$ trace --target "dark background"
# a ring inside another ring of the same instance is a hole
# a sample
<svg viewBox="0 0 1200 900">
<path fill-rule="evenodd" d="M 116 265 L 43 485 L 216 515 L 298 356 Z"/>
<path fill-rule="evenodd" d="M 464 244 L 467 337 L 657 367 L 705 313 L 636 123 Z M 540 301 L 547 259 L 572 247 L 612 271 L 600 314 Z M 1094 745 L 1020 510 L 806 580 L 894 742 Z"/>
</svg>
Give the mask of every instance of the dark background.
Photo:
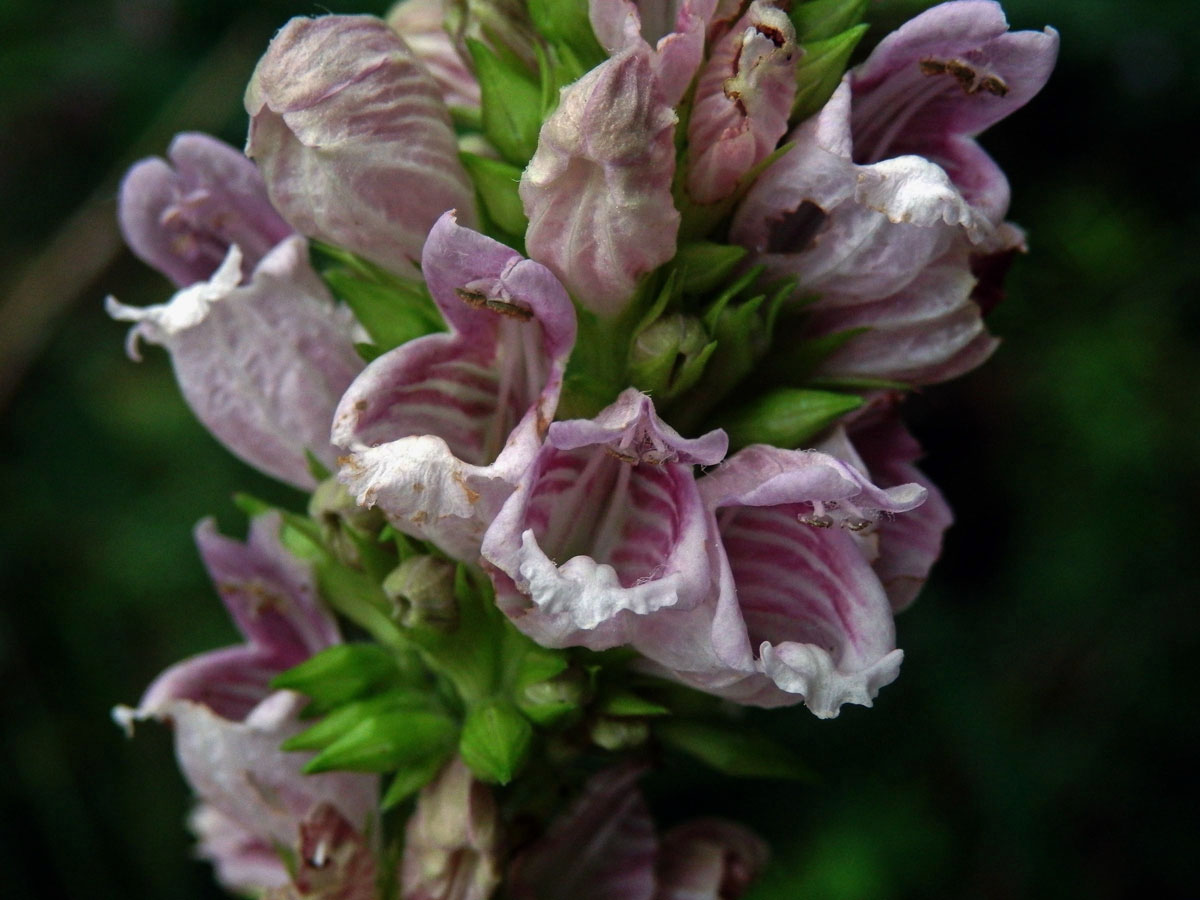
<svg viewBox="0 0 1200 900">
<path fill-rule="evenodd" d="M 1031 105 L 984 137 L 1016 187 L 1012 218 L 1029 230 L 1032 253 L 1017 263 L 991 326 L 1006 342 L 983 370 L 912 399 L 908 420 L 929 451 L 925 467 L 944 488 L 959 516 L 930 588 L 898 624 L 905 671 L 870 710 L 848 707 L 837 721 L 819 722 L 799 709 L 756 717 L 791 743 L 822 775 L 815 786 L 731 783 L 688 771 L 659 779 L 652 796 L 661 818 L 717 811 L 743 818 L 772 839 L 777 855 L 755 899 L 1200 897 L 1195 858 L 1197 712 L 1193 701 L 1200 583 L 1195 576 L 1200 322 L 1199 163 L 1183 131 L 1200 120 L 1200 14 L 1191 0 L 1012 0 L 1005 4 L 1015 28 L 1055 25 L 1063 34 L 1062 60 L 1050 86 Z M 216 897 L 207 866 L 190 860 L 186 794 L 164 729 L 148 725 L 129 743 L 107 719 L 113 703 L 133 703 L 155 673 L 180 657 L 234 640 L 190 542 L 193 523 L 212 513 L 231 534 L 245 527 L 228 498 L 241 488 L 296 506 L 302 498 L 259 477 L 224 452 L 193 420 L 176 393 L 164 354 L 153 350 L 139 367 L 123 357 L 124 327 L 105 318 L 100 302 L 108 291 L 135 306 L 165 301 L 169 285 L 118 249 L 113 222 L 115 183 L 130 161 L 164 150 L 175 130 L 209 130 L 239 145 L 245 133 L 240 91 L 272 32 L 292 14 L 383 10 L 382 4 L 256 2 L 249 13 L 232 0 L 128 0 L 109 2 L 8 0 L 0 10 L 0 505 L 0 896 L 104 899 Z M 882 2 L 873 6 L 871 41 L 922 3 Z"/>
</svg>

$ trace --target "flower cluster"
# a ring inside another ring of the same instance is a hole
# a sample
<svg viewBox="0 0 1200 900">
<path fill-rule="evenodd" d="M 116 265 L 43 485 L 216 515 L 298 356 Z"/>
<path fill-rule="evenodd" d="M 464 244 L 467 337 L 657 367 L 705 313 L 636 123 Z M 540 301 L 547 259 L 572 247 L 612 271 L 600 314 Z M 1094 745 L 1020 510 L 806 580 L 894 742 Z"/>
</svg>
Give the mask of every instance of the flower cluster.
<svg viewBox="0 0 1200 900">
<path fill-rule="evenodd" d="M 912 602 L 938 555 L 951 512 L 914 463 L 921 451 L 898 417 L 905 390 L 962 375 L 996 349 L 983 321 L 1024 235 L 1006 220 L 1008 182 L 974 136 L 1027 102 L 1047 80 L 1058 48 L 1055 32 L 1013 32 L 993 0 L 953 0 L 916 17 L 847 71 L 866 0 L 404 0 L 389 15 L 294 18 L 273 38 L 246 91 L 246 154 L 202 134 L 179 135 L 164 159 L 139 162 L 121 185 L 120 224 L 131 249 L 180 288 L 166 304 L 138 310 L 109 299 L 112 316 L 131 323 L 130 355 L 142 340 L 168 349 L 184 398 L 214 435 L 251 466 L 311 494 L 307 515 L 242 501 L 253 522 L 245 545 L 200 525 L 196 542 L 245 643 L 168 668 L 121 721 L 152 718 L 173 723 L 181 766 L 200 799 L 192 824 L 224 885 L 277 897 L 488 898 L 502 883 L 512 898 L 725 898 L 738 896 L 766 857 L 760 841 L 733 823 L 697 820 L 658 836 L 637 788 L 639 748 L 659 742 L 701 755 L 727 738 L 719 700 L 764 707 L 802 704 L 822 719 L 872 699 L 900 672 L 893 614 Z M 538 790 L 501 791 L 538 759 Z M 390 809 L 410 810 L 404 829 L 389 827 Z M 342 642 L 339 618 L 369 639 Z M 563 789 L 579 794 L 564 813 L 553 808 Z M 791 765 L 780 747 L 774 775 Z"/>
</svg>

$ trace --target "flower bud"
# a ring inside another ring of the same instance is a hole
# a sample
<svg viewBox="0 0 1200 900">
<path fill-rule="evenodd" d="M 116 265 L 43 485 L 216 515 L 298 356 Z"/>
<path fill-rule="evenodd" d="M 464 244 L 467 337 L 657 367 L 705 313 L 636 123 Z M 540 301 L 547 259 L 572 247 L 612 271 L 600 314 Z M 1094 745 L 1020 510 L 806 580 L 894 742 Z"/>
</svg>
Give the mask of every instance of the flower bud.
<svg viewBox="0 0 1200 900">
<path fill-rule="evenodd" d="M 319 484 L 310 499 L 308 511 L 320 528 L 322 540 L 330 547 L 341 561 L 354 566 L 358 563 L 360 555 L 355 538 L 377 535 L 386 522 L 383 514 L 377 509 L 359 506 L 343 485 L 334 478 L 329 478 Z"/>
<path fill-rule="evenodd" d="M 661 400 L 671 399 L 691 387 L 699 378 L 715 346 L 700 321 L 691 317 L 675 314 L 660 319 L 638 334 L 633 343 L 630 354 L 629 373 L 632 381 L 637 387 Z"/>
<path fill-rule="evenodd" d="M 431 556 L 416 556 L 405 560 L 384 579 L 383 590 L 393 604 L 393 616 L 398 623 L 408 628 L 425 627 L 445 632 L 453 631 L 458 623 L 458 606 L 455 594 L 455 565 L 447 560 Z"/>
<path fill-rule="evenodd" d="M 590 724 L 589 733 L 593 743 L 606 750 L 613 751 L 628 749 L 643 745 L 650 736 L 649 726 L 644 720 L 612 717 L 600 717 Z"/>
</svg>

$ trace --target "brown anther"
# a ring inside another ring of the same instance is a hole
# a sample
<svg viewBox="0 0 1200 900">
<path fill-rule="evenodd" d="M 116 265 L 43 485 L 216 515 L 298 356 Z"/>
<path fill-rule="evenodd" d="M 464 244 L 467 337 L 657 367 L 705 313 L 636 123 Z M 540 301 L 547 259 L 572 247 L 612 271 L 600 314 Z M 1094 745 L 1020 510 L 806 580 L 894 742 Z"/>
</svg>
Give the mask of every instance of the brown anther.
<svg viewBox="0 0 1200 900">
<path fill-rule="evenodd" d="M 533 318 L 532 310 L 516 304 L 491 298 L 482 293 L 459 288 L 455 292 L 461 300 L 474 308 L 487 310 L 524 321 L 528 321 Z"/>
<path fill-rule="evenodd" d="M 997 75 L 980 73 L 975 67 L 963 60 L 955 58 L 944 60 L 929 58 L 918 61 L 920 70 L 924 75 L 930 76 L 949 73 L 956 81 L 962 90 L 969 95 L 973 95 L 982 90 L 996 96 L 1005 96 L 1009 89 L 1006 83 Z"/>
<path fill-rule="evenodd" d="M 832 518 L 826 515 L 814 516 L 816 515 L 810 515 L 806 516 L 799 516 L 798 519 L 801 523 L 812 527 L 821 528 L 830 528 L 833 524 Z"/>
<path fill-rule="evenodd" d="M 869 520 L 861 518 L 852 518 L 844 521 L 844 524 L 846 528 L 853 532 L 860 532 L 867 528 L 872 524 Z"/>
</svg>

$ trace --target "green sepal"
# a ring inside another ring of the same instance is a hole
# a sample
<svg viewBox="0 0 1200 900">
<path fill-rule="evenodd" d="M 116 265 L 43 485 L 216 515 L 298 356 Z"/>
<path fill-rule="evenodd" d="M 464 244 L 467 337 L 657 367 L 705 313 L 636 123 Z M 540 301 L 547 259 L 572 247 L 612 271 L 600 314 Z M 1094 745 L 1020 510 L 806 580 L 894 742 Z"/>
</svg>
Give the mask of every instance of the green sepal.
<svg viewBox="0 0 1200 900">
<path fill-rule="evenodd" d="M 796 29 L 797 41 L 803 44 L 832 38 L 860 23 L 870 0 L 808 0 L 808 2 L 795 3 L 788 15 Z"/>
<path fill-rule="evenodd" d="M 910 391 L 915 387 L 912 383 L 865 376 L 848 376 L 823 376 L 811 378 L 807 382 L 809 386 L 816 388 L 839 391 L 869 391 L 876 390 L 899 391 Z"/>
<path fill-rule="evenodd" d="M 605 750 L 616 752 L 641 746 L 648 740 L 651 732 L 646 722 L 641 719 L 603 716 L 595 719 L 589 724 L 589 736 L 593 743 Z"/>
<path fill-rule="evenodd" d="M 281 745 L 281 749 L 290 752 L 323 750 L 355 727 L 360 722 L 383 713 L 400 709 L 434 711 L 436 706 L 434 696 L 425 684 L 417 687 L 394 689 L 382 694 L 336 707 L 312 726 L 288 739 Z"/>
<path fill-rule="evenodd" d="M 551 727 L 562 724 L 566 719 L 574 717 L 586 700 L 587 686 L 584 674 L 579 669 L 571 668 L 565 654 L 561 651 L 546 649 L 531 643 L 522 651 L 519 647 L 514 650 L 511 642 L 505 656 L 517 656 L 520 660 L 516 667 L 512 694 L 518 708 L 535 724 Z"/>
<path fill-rule="evenodd" d="M 791 116 L 792 123 L 802 121 L 821 109 L 836 89 L 844 74 L 851 54 L 868 29 L 868 24 L 861 24 L 829 38 L 801 44 L 804 53 L 797 68 L 797 88 Z"/>
<path fill-rule="evenodd" d="M 669 400 L 691 388 L 700 378 L 717 345 L 709 336 L 700 321 L 692 317 L 674 314 L 663 317 L 636 335 L 631 346 L 628 365 L 629 381 L 641 390 L 651 394 L 660 402 Z"/>
<path fill-rule="evenodd" d="M 542 120 L 542 87 L 516 59 L 503 59 L 482 42 L 468 38 L 467 44 L 481 89 L 483 130 L 485 135 L 507 161 L 519 167 L 524 167 L 535 151 Z"/>
<path fill-rule="evenodd" d="M 722 727 L 714 724 L 676 719 L 662 721 L 655 726 L 654 734 L 665 744 L 697 759 L 719 772 L 739 777 L 785 779 L 804 781 L 815 780 L 814 773 L 789 750 L 763 735 L 748 731 L 740 724 Z"/>
<path fill-rule="evenodd" d="M 779 388 L 748 402 L 742 402 L 719 420 L 729 436 L 730 452 L 752 444 L 761 443 L 788 449 L 799 448 L 847 413 L 860 407 L 865 401 L 861 396 L 797 388 Z"/>
<path fill-rule="evenodd" d="M 746 248 L 740 246 L 703 241 L 697 241 L 681 245 L 671 265 L 680 273 L 680 285 L 682 293 L 692 295 L 705 294 L 715 290 L 730 277 L 738 264 L 744 259 L 748 252 Z"/>
<path fill-rule="evenodd" d="M 537 31 L 559 52 L 565 49 L 569 51 L 574 66 L 579 67 L 581 72 L 588 71 L 605 61 L 607 55 L 595 36 L 589 17 L 589 3 L 585 0 L 528 0 L 528 11 Z"/>
<path fill-rule="evenodd" d="M 381 356 L 385 352 L 375 345 L 370 343 L 360 342 L 355 342 L 354 347 L 355 351 L 361 360 L 365 363 L 369 364 Z"/>
<path fill-rule="evenodd" d="M 368 281 L 348 269 L 336 268 L 322 272 L 325 281 L 335 296 L 347 304 L 371 337 L 371 343 L 380 354 L 419 337 L 444 330 L 443 322 L 424 285 L 396 283 L 389 286 Z"/>
<path fill-rule="evenodd" d="M 303 770 L 307 775 L 336 770 L 362 772 L 384 772 L 406 767 L 447 751 L 452 745 L 457 729 L 455 722 L 444 714 L 426 711 L 396 710 L 364 719 L 307 763 Z"/>
<path fill-rule="evenodd" d="M 489 783 L 508 784 L 520 769 L 528 755 L 532 739 L 532 725 L 510 702 L 499 700 L 474 705 L 468 711 L 459 741 L 459 752 L 464 762 L 480 780 Z"/>
<path fill-rule="evenodd" d="M 332 646 L 296 666 L 277 675 L 271 681 L 271 688 L 292 690 L 306 695 L 311 701 L 305 712 L 317 714 L 324 713 L 386 686 L 399 685 L 402 681 L 402 673 L 393 654 L 381 646 L 371 643 L 351 643 Z"/>
<path fill-rule="evenodd" d="M 485 209 L 492 220 L 499 228 L 512 235 L 521 236 L 525 234 L 528 223 L 518 191 L 521 174 L 520 169 L 506 162 L 462 151 L 459 156 L 474 184 Z"/>
<path fill-rule="evenodd" d="M 313 479 L 319 483 L 325 481 L 331 477 L 331 473 L 312 451 L 306 448 L 304 452 L 308 470 Z"/>
<path fill-rule="evenodd" d="M 440 752 L 432 754 L 424 759 L 412 763 L 397 772 L 381 799 L 381 809 L 386 811 L 395 807 L 409 798 L 434 779 L 452 753 L 448 748 Z"/>
<path fill-rule="evenodd" d="M 348 305 L 370 336 L 375 356 L 422 335 L 444 330 L 444 323 L 423 282 L 400 277 L 342 248 L 312 240 L 310 252 L 315 267 L 335 297 Z M 360 355 L 373 352 L 364 348 L 359 350 Z"/>
</svg>

